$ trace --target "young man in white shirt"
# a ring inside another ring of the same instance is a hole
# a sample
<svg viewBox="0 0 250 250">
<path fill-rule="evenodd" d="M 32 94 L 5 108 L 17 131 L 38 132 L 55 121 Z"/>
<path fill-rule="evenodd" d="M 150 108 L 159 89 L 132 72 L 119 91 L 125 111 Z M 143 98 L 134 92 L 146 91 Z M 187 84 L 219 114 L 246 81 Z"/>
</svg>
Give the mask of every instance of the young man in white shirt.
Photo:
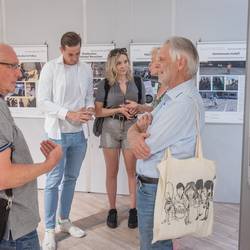
<svg viewBox="0 0 250 250">
<path fill-rule="evenodd" d="M 73 198 L 76 181 L 80 171 L 81 166 L 85 156 L 87 145 L 86 133 L 84 133 L 86 122 L 89 121 L 94 113 L 93 88 L 93 79 L 91 67 L 85 63 L 79 61 L 81 45 L 81 39 L 79 35 L 74 32 L 66 32 L 61 39 L 61 56 L 45 64 L 41 72 L 38 91 L 38 106 L 45 114 L 45 131 L 49 138 L 57 143 L 62 145 L 63 151 L 63 157 L 61 161 L 47 176 L 45 190 L 45 225 L 46 229 L 45 236 L 43 243 L 43 250 L 47 249 L 52 250 L 56 249 L 55 235 L 56 215 L 59 199 L 59 212 L 58 210 L 59 219 L 58 223 L 61 231 L 66 232 L 75 237 L 81 237 L 85 236 L 85 232 L 71 223 L 69 219 L 69 215 Z M 61 193 L 58 200 L 59 184 Z"/>
</svg>

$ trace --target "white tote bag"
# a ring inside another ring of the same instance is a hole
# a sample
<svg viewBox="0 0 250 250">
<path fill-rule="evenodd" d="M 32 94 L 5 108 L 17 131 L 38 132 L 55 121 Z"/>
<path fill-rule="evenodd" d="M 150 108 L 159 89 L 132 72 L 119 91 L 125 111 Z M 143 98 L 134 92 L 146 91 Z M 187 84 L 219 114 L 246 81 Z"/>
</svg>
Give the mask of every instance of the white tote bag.
<svg viewBox="0 0 250 250">
<path fill-rule="evenodd" d="M 204 237 L 210 235 L 212 232 L 213 220 L 213 200 L 215 180 L 215 163 L 202 157 L 201 139 L 198 127 L 198 134 L 196 142 L 196 154 L 194 158 L 182 159 L 173 158 L 169 149 L 169 147 L 166 151 L 163 159 L 158 166 L 160 174 L 156 197 L 154 215 L 153 243 L 160 240 L 174 239 L 189 235 Z"/>
</svg>

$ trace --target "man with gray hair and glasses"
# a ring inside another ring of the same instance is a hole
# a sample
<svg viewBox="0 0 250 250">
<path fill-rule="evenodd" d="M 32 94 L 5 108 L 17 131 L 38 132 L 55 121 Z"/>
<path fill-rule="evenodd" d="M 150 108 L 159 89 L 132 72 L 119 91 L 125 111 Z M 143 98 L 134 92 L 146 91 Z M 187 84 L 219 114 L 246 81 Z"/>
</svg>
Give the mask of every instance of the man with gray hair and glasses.
<svg viewBox="0 0 250 250">
<path fill-rule="evenodd" d="M 204 110 L 202 100 L 196 87 L 193 79 L 197 72 L 199 60 L 197 50 L 190 40 L 182 37 L 172 37 L 164 43 L 159 52 L 159 60 L 160 68 L 159 76 L 162 84 L 169 88 L 158 105 L 150 114 L 146 114 L 139 119 L 128 131 L 128 139 L 131 147 L 137 159 L 137 193 L 138 221 L 140 237 L 140 249 L 143 250 L 173 250 L 172 240 L 158 241 L 152 245 L 153 233 L 154 208 L 159 175 L 157 167 L 163 156 L 166 149 L 170 148 L 173 157 L 180 159 L 193 157 L 195 152 L 196 132 L 196 123 L 197 113 L 198 111 L 200 127 L 204 126 Z"/>
<path fill-rule="evenodd" d="M 0 249 L 10 250 L 15 249 L 23 250 L 25 249 L 40 250 L 38 237 L 36 229 L 40 220 L 39 215 L 38 208 L 37 187 L 36 178 L 41 175 L 51 170 L 59 161 L 62 155 L 62 150 L 60 146 L 50 141 L 43 141 L 40 148 L 46 159 L 43 163 L 34 164 L 28 147 L 20 129 L 15 124 L 4 98 L 6 95 L 15 91 L 16 81 L 21 75 L 20 68 L 17 57 L 12 47 L 5 44 L 0 44 Z"/>
</svg>

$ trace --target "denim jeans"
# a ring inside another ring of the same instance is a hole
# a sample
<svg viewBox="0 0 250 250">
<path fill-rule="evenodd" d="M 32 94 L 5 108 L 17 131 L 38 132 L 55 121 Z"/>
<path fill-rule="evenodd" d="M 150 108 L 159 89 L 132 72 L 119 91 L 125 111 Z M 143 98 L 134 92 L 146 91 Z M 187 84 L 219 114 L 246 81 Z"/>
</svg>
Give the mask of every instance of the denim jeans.
<svg viewBox="0 0 250 250">
<path fill-rule="evenodd" d="M 60 189 L 59 212 L 59 216 L 63 219 L 67 219 L 69 215 L 73 198 L 76 182 L 80 172 L 81 166 L 85 156 L 87 147 L 87 141 L 84 136 L 84 132 L 78 132 L 74 133 L 62 133 L 62 140 L 52 140 L 61 145 L 63 150 L 63 156 L 60 162 L 52 171 L 47 174 L 45 190 L 45 225 L 46 229 L 54 229 L 56 222 L 56 213 L 58 204 L 58 200 L 59 186 L 60 184 Z"/>
<path fill-rule="evenodd" d="M 35 229 L 34 231 L 15 240 L 10 239 L 10 240 L 7 241 L 5 240 L 0 241 L 0 250 L 40 250 L 39 240 L 38 237 L 37 232 Z"/>
<path fill-rule="evenodd" d="M 138 217 L 138 221 L 140 240 L 140 250 L 171 250 L 173 249 L 173 245 L 171 240 L 158 241 L 153 244 L 151 243 L 153 238 L 153 234 L 154 212 L 154 208 L 157 188 L 157 184 L 149 184 L 141 183 L 138 179 L 137 181 L 137 199 Z"/>
</svg>

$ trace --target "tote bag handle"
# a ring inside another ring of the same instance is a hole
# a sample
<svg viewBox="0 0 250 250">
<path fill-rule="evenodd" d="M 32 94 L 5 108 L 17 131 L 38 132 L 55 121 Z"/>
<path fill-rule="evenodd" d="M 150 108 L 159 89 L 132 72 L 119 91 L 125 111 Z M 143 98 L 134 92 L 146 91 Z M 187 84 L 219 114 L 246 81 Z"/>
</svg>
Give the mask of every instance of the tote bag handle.
<svg viewBox="0 0 250 250">
<path fill-rule="evenodd" d="M 194 102 L 195 106 L 196 118 L 196 129 L 197 133 L 196 138 L 195 155 L 196 158 L 200 158 L 201 159 L 203 158 L 203 154 L 201 138 L 200 133 L 200 126 L 199 121 L 200 119 L 197 104 L 195 101 L 192 97 L 190 97 Z M 171 151 L 169 146 L 165 151 L 164 154 L 163 160 L 166 160 L 168 158 L 172 158 L 172 156 Z"/>
</svg>

